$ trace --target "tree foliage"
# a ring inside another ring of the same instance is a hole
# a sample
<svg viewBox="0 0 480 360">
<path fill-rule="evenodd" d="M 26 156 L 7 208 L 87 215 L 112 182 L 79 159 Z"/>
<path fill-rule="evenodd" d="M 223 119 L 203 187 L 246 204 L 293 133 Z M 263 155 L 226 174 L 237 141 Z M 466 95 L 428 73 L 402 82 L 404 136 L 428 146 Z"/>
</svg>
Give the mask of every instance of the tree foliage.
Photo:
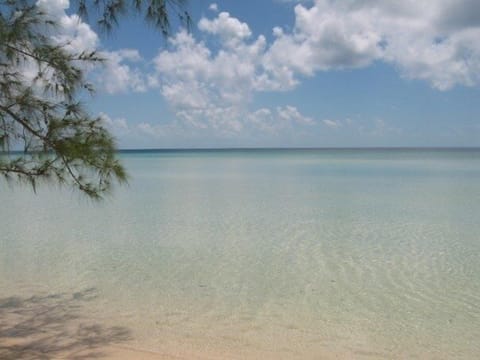
<svg viewBox="0 0 480 360">
<path fill-rule="evenodd" d="M 166 36 L 170 33 L 170 14 L 176 14 L 181 23 L 189 27 L 191 20 L 189 13 L 185 9 L 186 0 L 151 0 L 147 1 L 141 0 L 76 0 L 78 12 L 82 17 L 87 18 L 93 11 L 98 16 L 97 23 L 102 30 L 110 31 L 119 24 L 119 21 L 122 16 L 135 12 L 143 15 L 145 22 L 153 25 L 158 29 Z"/>
<path fill-rule="evenodd" d="M 86 79 L 85 69 L 90 65 L 105 61 L 95 52 L 74 52 L 65 44 L 59 44 L 51 39 L 57 25 L 49 15 L 36 6 L 35 1 L 21 0 L 0 0 L 0 172 L 6 179 L 30 183 L 35 190 L 38 181 L 50 181 L 78 189 L 91 198 L 99 199 L 109 192 L 115 182 L 124 183 L 127 179 L 126 171 L 117 158 L 114 138 L 104 127 L 100 118 L 91 116 L 79 100 L 82 94 L 93 91 L 93 87 Z M 108 31 L 118 24 L 121 17 L 130 14 L 133 10 L 144 15 L 146 21 L 153 24 L 164 34 L 168 35 L 170 14 L 176 13 L 187 26 L 191 18 L 183 10 L 183 0 L 77 0 L 79 14 L 88 20 L 94 13 L 98 25 Z"/>
</svg>

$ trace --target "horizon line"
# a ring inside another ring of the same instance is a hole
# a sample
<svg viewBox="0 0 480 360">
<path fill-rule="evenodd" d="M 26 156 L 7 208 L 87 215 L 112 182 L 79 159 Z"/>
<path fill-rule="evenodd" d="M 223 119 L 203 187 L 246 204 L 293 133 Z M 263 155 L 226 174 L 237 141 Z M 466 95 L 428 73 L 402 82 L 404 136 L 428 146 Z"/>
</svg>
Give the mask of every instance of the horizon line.
<svg viewBox="0 0 480 360">
<path fill-rule="evenodd" d="M 356 147 L 176 147 L 154 148 L 119 148 L 114 152 L 121 153 L 148 152 L 172 152 L 176 151 L 180 152 L 195 151 L 270 151 L 295 150 L 299 151 L 314 150 L 324 150 L 328 151 L 335 150 L 451 150 L 455 151 L 468 150 L 480 150 L 480 146 L 390 146 L 386 147 L 378 146 L 360 146 Z M 0 155 L 17 154 L 25 154 L 25 150 L 16 150 L 4 151 L 0 150 Z"/>
<path fill-rule="evenodd" d="M 154 148 L 123 148 L 117 149 L 117 152 L 155 151 L 222 151 L 229 150 L 233 151 L 238 150 L 480 150 L 480 146 L 390 146 L 386 147 L 378 146 L 360 146 L 356 147 L 176 147 Z"/>
</svg>

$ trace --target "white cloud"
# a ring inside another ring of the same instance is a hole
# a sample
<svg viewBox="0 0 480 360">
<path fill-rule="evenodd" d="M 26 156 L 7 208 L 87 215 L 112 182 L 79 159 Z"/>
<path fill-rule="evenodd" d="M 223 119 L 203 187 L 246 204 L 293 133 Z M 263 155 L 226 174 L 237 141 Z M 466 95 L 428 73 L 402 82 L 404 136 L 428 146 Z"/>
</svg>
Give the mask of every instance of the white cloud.
<svg viewBox="0 0 480 360">
<path fill-rule="evenodd" d="M 65 12 L 69 5 L 69 0 L 39 0 L 36 5 L 46 14 L 47 20 L 53 21 L 58 25 L 44 30 L 46 30 L 45 36 L 49 36 L 54 45 L 61 45 L 68 52 L 77 54 L 82 52 L 94 51 L 98 45 L 98 37 L 94 31 L 86 24 L 81 22 L 78 16 L 74 14 L 69 16 Z M 36 91 L 43 91 L 45 86 L 52 82 L 54 71 L 50 68 L 44 66 L 29 58 L 25 58 L 16 65 L 18 70 L 22 75 L 22 80 L 26 85 L 30 86 Z M 80 62 L 76 62 L 76 66 L 82 66 L 87 73 L 93 66 L 86 66 Z M 53 95 L 60 98 L 62 97 L 61 88 Z M 41 73 L 41 77 L 37 76 Z"/>
<path fill-rule="evenodd" d="M 215 19 L 211 20 L 203 18 L 199 21 L 198 26 L 200 30 L 220 37 L 226 46 L 233 47 L 237 45 L 242 40 L 250 37 L 252 33 L 248 25 L 231 16 L 228 12 L 221 12 Z"/>
<path fill-rule="evenodd" d="M 127 130 L 129 129 L 127 122 L 124 118 L 114 119 L 111 118 L 108 114 L 101 112 L 99 116 L 106 126 L 114 129 Z"/>
<path fill-rule="evenodd" d="M 228 13 L 222 12 L 212 20 L 202 18 L 199 23 L 199 29 L 221 40 L 222 47 L 215 53 L 211 51 L 205 42 L 195 40 L 191 34 L 182 31 L 169 40 L 173 48 L 161 51 L 154 61 L 156 72 L 156 83 L 160 84 L 161 93 L 170 105 L 177 118 L 187 126 L 197 129 L 208 129 L 221 136 L 233 136 L 250 131 L 251 129 L 271 131 L 270 120 L 290 124 L 307 125 L 314 123 L 312 119 L 303 115 L 294 107 L 288 106 L 274 110 L 269 122 L 257 127 L 256 112 L 249 108 L 255 93 L 261 91 L 284 89 L 289 87 L 288 80 L 286 84 L 282 83 L 283 79 L 279 76 L 274 79 L 264 66 L 264 58 L 267 50 L 265 37 L 261 36 L 251 40 L 251 32 L 248 25 L 232 17 Z"/>
<path fill-rule="evenodd" d="M 282 107 L 278 107 L 274 110 L 267 108 L 261 108 L 248 114 L 246 118 L 249 124 L 252 128 L 266 133 L 273 134 L 289 133 L 296 128 L 307 125 L 308 126 L 314 125 L 316 123 L 312 118 L 302 115 L 296 107 L 289 105 Z"/>
<path fill-rule="evenodd" d="M 169 105 L 175 121 L 168 125 L 159 126 L 147 122 L 127 129 L 132 133 L 158 137 L 191 132 L 229 137 L 266 133 L 271 134 L 287 133 L 295 127 L 310 126 L 316 122 L 293 106 L 252 108 L 253 100 L 258 92 L 292 90 L 307 76 L 314 76 L 317 72 L 365 67 L 379 61 L 393 65 L 404 77 L 423 80 L 442 91 L 457 85 L 478 85 L 480 81 L 480 6 L 477 0 L 416 0 L 394 1 L 372 0 L 316 0 L 297 3 L 294 8 L 295 22 L 292 30 L 276 27 L 272 29 L 274 38 L 269 44 L 264 36 L 254 36 L 249 25 L 226 12 L 219 12 L 215 2 L 208 7 L 214 12 L 211 18 L 202 18 L 197 25 L 205 41 L 199 41 L 190 33 L 181 31 L 169 40 L 172 47 L 162 50 L 153 60 L 154 72 L 146 73 L 145 68 L 149 62 L 142 59 L 137 50 L 131 49 L 102 52 L 109 60 L 99 78 L 101 87 L 110 93 L 146 90 L 157 87 Z M 60 20 L 62 32 L 56 35 L 57 42 L 70 43 L 75 50 L 99 48 L 99 41 L 95 32 L 75 15 L 67 15 L 69 0 L 39 0 L 39 4 L 46 7 Z M 381 120 L 368 125 L 357 124 L 351 120 L 323 119 L 318 129 L 357 130 L 373 136 L 397 131 Z M 212 39 L 215 47 L 208 46 Z"/>
<path fill-rule="evenodd" d="M 275 76 L 289 79 L 291 85 L 296 85 L 298 75 L 312 76 L 315 72 L 333 69 L 354 68 L 367 66 L 376 61 L 383 61 L 394 64 L 405 77 L 428 81 L 435 88 L 445 90 L 457 85 L 474 85 L 480 82 L 480 43 L 474 39 L 480 38 L 480 22 L 478 1 L 470 0 L 404 1 L 400 2 L 373 0 L 343 2 L 330 0 L 316 0 L 313 6 L 308 7 L 300 4 L 295 7 L 295 26 L 293 32 L 287 34 L 279 28 L 273 29 L 276 38 L 265 56 L 265 67 Z"/>
<path fill-rule="evenodd" d="M 278 107 L 277 110 L 279 118 L 285 121 L 301 124 L 310 125 L 314 124 L 314 120 L 301 114 L 296 107 L 288 105 L 284 107 Z"/>
<path fill-rule="evenodd" d="M 381 50 L 378 45 L 381 37 L 360 14 L 354 12 L 345 13 L 322 1 L 317 1 L 315 5 L 310 8 L 300 5 L 295 6 L 295 31 L 291 34 L 285 34 L 277 29 L 273 30 L 277 37 L 265 57 L 265 66 L 274 73 L 289 71 L 292 78 L 296 74 L 311 75 L 320 70 L 361 67 L 369 64 L 374 59 L 381 55 Z"/>
<path fill-rule="evenodd" d="M 38 0 L 37 2 L 37 6 L 43 10 L 45 10 L 50 16 L 55 17 L 60 17 L 64 15 L 65 10 L 69 8 L 70 4 L 69 0 Z"/>
<path fill-rule="evenodd" d="M 100 45 L 99 37 L 87 23 L 83 22 L 79 16 L 75 14 L 68 15 L 66 11 L 70 6 L 70 0 L 37 0 L 37 6 L 44 10 L 52 20 L 56 22 L 58 26 L 51 32 L 51 38 L 57 44 L 63 45 L 66 50 L 72 53 L 91 52 L 99 49 Z M 115 51 L 108 51 L 104 50 L 99 53 L 106 61 L 102 67 L 94 72 L 96 81 L 101 89 L 109 93 L 114 93 L 131 91 L 140 92 L 145 91 L 149 85 L 147 77 L 142 72 L 139 68 L 132 67 L 132 63 L 138 62 L 142 60 L 138 50 L 132 49 L 123 49 Z M 93 70 L 91 66 L 83 67 L 88 73 Z"/>
<path fill-rule="evenodd" d="M 286 90 L 294 88 L 304 76 L 313 76 L 316 72 L 337 69 L 365 67 L 376 61 L 382 61 L 393 64 L 406 77 L 428 81 L 435 88 L 445 90 L 457 85 L 477 85 L 480 81 L 480 26 L 480 3 L 476 0 L 410 0 L 400 1 L 362 0 L 341 1 L 329 0 L 316 0 L 296 3 L 294 29 L 288 32 L 279 27 L 273 29 L 275 38 L 269 46 L 262 35 L 253 41 L 250 26 L 226 12 L 220 12 L 212 19 L 202 18 L 198 24 L 199 30 L 221 39 L 221 47 L 217 55 L 208 54 L 206 61 L 212 61 L 235 77 L 234 71 L 243 72 L 255 91 Z M 69 15 L 65 12 L 70 6 L 69 0 L 38 0 L 38 4 L 59 21 L 61 31 L 53 37 L 60 43 L 69 43 L 69 47 L 78 51 L 98 48 L 99 42 L 97 34 L 75 14 Z M 158 86 L 158 78 L 150 76 L 140 76 L 142 66 L 134 67 L 131 63 L 135 60 L 118 51 L 110 55 L 112 69 L 103 79 L 107 91 L 144 91 L 148 86 Z M 203 51 L 210 51 L 207 46 L 192 39 L 193 45 L 203 47 Z M 218 12 L 218 5 L 213 2 L 209 7 L 213 12 Z M 177 41 L 185 40 L 186 35 L 178 35 Z M 234 96 L 230 90 L 225 96 Z"/>
<path fill-rule="evenodd" d="M 99 115 L 104 125 L 114 136 L 119 142 L 120 146 L 125 148 L 138 146 L 140 144 L 154 146 L 160 141 L 164 143 L 166 139 L 177 138 L 181 136 L 185 137 L 187 134 L 174 122 L 167 124 L 160 124 L 153 122 L 145 122 L 145 121 L 135 124 L 131 124 L 124 118 L 113 118 L 105 113 L 101 112 Z"/>
<path fill-rule="evenodd" d="M 96 33 L 92 30 L 90 26 L 82 21 L 79 16 L 75 14 L 69 15 L 66 12 L 70 5 L 69 0 L 37 0 L 37 6 L 45 12 L 50 18 L 56 22 L 58 26 L 52 32 L 51 36 L 53 41 L 58 44 L 64 45 L 66 50 L 77 53 L 84 51 L 93 51 L 99 46 L 99 39 Z"/>
<path fill-rule="evenodd" d="M 335 129 L 341 127 L 342 125 L 341 121 L 337 120 L 325 119 L 321 122 L 326 126 L 330 128 Z"/>
<path fill-rule="evenodd" d="M 102 52 L 101 55 L 107 60 L 103 69 L 98 76 L 97 80 L 99 84 L 106 92 L 111 94 L 131 91 L 136 92 L 145 92 L 148 87 L 148 80 L 144 73 L 137 68 L 132 68 L 131 64 L 142 60 L 138 51 L 133 49 L 123 49 L 118 51 Z"/>
<path fill-rule="evenodd" d="M 201 121 L 197 124 L 188 123 L 182 116 L 187 116 L 191 113 L 181 115 L 177 114 L 178 120 L 160 124 L 156 121 L 145 121 L 135 124 L 130 124 L 123 118 L 113 118 L 104 113 L 100 114 L 106 126 L 119 141 L 121 147 L 125 148 L 134 147 L 140 144 L 147 147 L 190 146 L 212 146 L 212 142 L 217 145 L 231 146 L 234 144 L 259 146 L 267 144 L 278 145 L 278 138 L 285 144 L 289 144 L 293 146 L 304 146 L 313 145 L 336 146 L 346 144 L 340 139 L 350 138 L 359 140 L 359 144 L 384 144 L 385 138 L 394 141 L 403 131 L 381 118 L 373 119 L 359 119 L 331 120 L 332 124 L 336 123 L 339 127 L 333 126 L 332 130 L 342 128 L 342 132 L 337 132 L 333 138 L 331 132 L 326 132 L 324 126 L 329 126 L 324 122 L 307 121 L 307 126 L 299 126 L 294 116 L 285 116 L 286 113 L 295 114 L 298 110 L 291 106 L 272 108 L 262 108 L 246 113 L 240 119 L 234 114 L 223 113 L 222 110 L 212 108 L 210 116 L 219 118 L 211 123 Z M 192 121 L 198 121 L 197 117 L 193 116 Z"/>
<path fill-rule="evenodd" d="M 262 108 L 246 113 L 240 118 L 233 114 L 225 113 L 220 109 L 210 109 L 209 118 L 218 118 L 210 123 L 206 121 L 201 121 L 197 124 L 190 123 L 181 117 L 192 115 L 188 112 L 182 115 L 177 114 L 177 120 L 160 124 L 156 121 L 143 121 L 137 124 L 129 124 L 124 118 L 114 118 L 102 113 L 100 115 L 108 129 L 112 132 L 119 141 L 121 147 L 125 148 L 134 147 L 140 144 L 147 147 L 190 146 L 212 146 L 212 144 L 227 146 L 249 144 L 253 146 L 278 145 L 278 139 L 283 144 L 289 144 L 293 146 L 307 146 L 318 145 L 329 146 L 345 144 L 341 139 L 345 137 L 359 140 L 361 145 L 370 144 L 384 144 L 385 139 L 395 140 L 403 131 L 381 118 L 373 119 L 358 119 L 330 120 L 342 127 L 342 132 L 337 132 L 333 138 L 332 133 L 324 130 L 325 122 L 317 122 L 308 120 L 306 125 L 303 120 L 304 116 L 294 106 L 272 108 Z M 192 116 L 193 122 L 198 121 L 197 116 Z M 298 121 L 304 125 L 299 126 Z"/>
<path fill-rule="evenodd" d="M 234 38 L 239 41 L 231 42 L 228 47 L 213 55 L 205 43 L 196 41 L 191 35 L 183 31 L 170 40 L 173 49 L 161 51 L 154 61 L 157 79 L 162 94 L 171 106 L 176 116 L 189 126 L 199 129 L 209 128 L 224 135 L 231 134 L 242 130 L 241 119 L 248 111 L 248 106 L 256 87 L 258 63 L 265 46 L 265 37 L 260 37 L 253 41 L 240 40 L 245 36 L 239 25 L 240 36 L 234 35 L 234 30 L 230 34 L 230 39 Z M 224 24 L 241 24 L 223 18 Z M 210 26 L 213 22 L 207 26 L 210 30 L 218 26 L 224 26 L 219 24 Z"/>
<path fill-rule="evenodd" d="M 457 84 L 470 85 L 478 83 L 480 70 L 480 45 L 473 39 L 480 38 L 479 25 L 460 10 L 454 21 L 445 16 L 445 12 L 452 3 L 446 0 L 434 2 L 407 0 L 401 3 L 373 0 L 341 2 L 330 0 L 316 0 L 312 5 L 296 4 L 295 9 L 295 23 L 293 31 L 289 32 L 279 27 L 273 29 L 274 39 L 270 45 L 263 36 L 253 37 L 250 27 L 245 23 L 225 12 L 218 13 L 213 19 L 202 18 L 198 25 L 200 31 L 220 41 L 218 51 L 212 51 L 206 42 L 196 40 L 192 35 L 183 31 L 170 40 L 172 47 L 168 50 L 162 50 L 154 60 L 157 73 L 151 77 L 151 83 L 159 84 L 161 92 L 178 118 L 185 124 L 196 129 L 211 129 L 225 135 L 248 131 L 248 126 L 271 132 L 279 129 L 271 123 L 287 119 L 306 126 L 314 120 L 294 112 L 292 108 L 250 110 L 252 100 L 257 92 L 290 90 L 300 82 L 302 76 L 312 76 L 320 71 L 365 67 L 376 61 L 384 61 L 395 65 L 401 72 L 403 76 L 426 80 L 439 89 L 447 89 Z M 325 119 L 322 124 L 330 128 L 339 128 L 344 124 L 340 121 Z M 471 8 L 476 5 L 469 0 L 463 0 L 464 4 L 471 3 Z"/>
</svg>

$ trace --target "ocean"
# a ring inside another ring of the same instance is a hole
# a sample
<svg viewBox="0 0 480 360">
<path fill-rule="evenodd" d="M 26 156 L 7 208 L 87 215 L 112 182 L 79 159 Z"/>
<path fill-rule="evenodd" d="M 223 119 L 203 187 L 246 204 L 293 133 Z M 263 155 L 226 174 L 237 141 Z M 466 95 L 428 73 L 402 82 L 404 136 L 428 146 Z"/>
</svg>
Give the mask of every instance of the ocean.
<svg viewBox="0 0 480 360">
<path fill-rule="evenodd" d="M 41 186 L 35 195 L 29 187 L 0 183 L 0 355 L 15 357 L 15 341 L 58 354 L 72 354 L 86 346 L 100 352 L 103 346 L 117 345 L 178 358 L 367 359 L 474 359 L 480 355 L 480 149 L 235 149 L 229 150 L 183 150 L 127 151 L 119 154 L 131 177 L 129 186 L 116 187 L 114 193 L 101 202 L 89 201 L 76 192 L 51 185 Z"/>
</svg>

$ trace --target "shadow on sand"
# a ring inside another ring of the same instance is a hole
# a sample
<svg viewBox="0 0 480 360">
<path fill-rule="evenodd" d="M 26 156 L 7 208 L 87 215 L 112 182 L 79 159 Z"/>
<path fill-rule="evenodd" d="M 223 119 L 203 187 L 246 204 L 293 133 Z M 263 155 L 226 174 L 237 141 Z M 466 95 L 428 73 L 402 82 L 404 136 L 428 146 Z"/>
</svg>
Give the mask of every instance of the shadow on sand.
<svg viewBox="0 0 480 360">
<path fill-rule="evenodd" d="M 124 342 L 131 340 L 131 332 L 125 327 L 107 327 L 87 320 L 81 315 L 88 303 L 97 297 L 96 288 L 91 288 L 80 292 L 72 294 L 59 293 L 46 296 L 33 296 L 29 298 L 12 297 L 0 298 L 0 359 L 48 359 L 55 358 L 84 359 L 101 358 L 105 356 L 104 350 L 107 346 Z"/>
</svg>

